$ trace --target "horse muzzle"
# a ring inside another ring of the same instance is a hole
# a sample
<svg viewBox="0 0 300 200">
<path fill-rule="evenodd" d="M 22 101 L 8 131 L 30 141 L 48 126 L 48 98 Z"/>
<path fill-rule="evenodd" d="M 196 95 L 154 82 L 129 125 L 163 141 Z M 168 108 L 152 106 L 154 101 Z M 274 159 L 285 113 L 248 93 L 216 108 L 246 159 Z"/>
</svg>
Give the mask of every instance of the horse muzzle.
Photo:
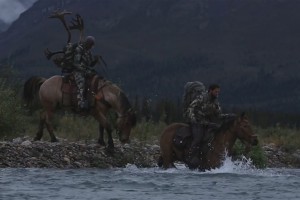
<svg viewBox="0 0 300 200">
<path fill-rule="evenodd" d="M 130 143 L 130 141 L 129 137 L 123 136 L 122 132 L 118 130 L 117 133 L 119 137 L 119 141 L 123 144 L 128 143 Z"/>
</svg>

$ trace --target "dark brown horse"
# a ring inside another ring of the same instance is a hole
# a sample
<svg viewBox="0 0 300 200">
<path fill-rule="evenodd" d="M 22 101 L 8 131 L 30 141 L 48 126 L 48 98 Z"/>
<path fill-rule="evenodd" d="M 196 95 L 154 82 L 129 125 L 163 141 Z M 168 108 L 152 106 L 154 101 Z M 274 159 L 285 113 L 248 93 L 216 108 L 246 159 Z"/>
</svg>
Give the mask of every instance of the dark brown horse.
<svg viewBox="0 0 300 200">
<path fill-rule="evenodd" d="M 90 98 L 89 100 L 92 105 L 91 110 L 86 114 L 92 115 L 99 123 L 100 134 L 98 142 L 101 144 L 105 144 L 103 140 L 103 129 L 105 129 L 108 135 L 108 147 L 112 150 L 114 146 L 111 133 L 112 131 L 112 126 L 106 116 L 110 109 L 114 110 L 117 114 L 117 131 L 119 139 L 122 143 L 128 142 L 131 130 L 134 126 L 136 122 L 135 114 L 124 92 L 117 86 L 111 82 L 97 76 L 94 76 L 90 82 L 94 89 L 90 88 L 88 89 Z M 72 94 L 64 92 L 63 87 L 63 78 L 57 75 L 47 79 L 40 77 L 33 77 L 27 80 L 24 85 L 24 91 L 23 93 L 26 104 L 30 105 L 39 103 L 42 107 L 42 111 L 40 115 L 39 129 L 34 140 L 38 140 L 42 139 L 44 126 L 46 126 L 51 138 L 52 143 L 58 141 L 54 134 L 51 120 L 57 108 L 61 108 L 68 109 L 72 108 Z"/>
<path fill-rule="evenodd" d="M 201 170 L 211 169 L 219 167 L 221 165 L 226 153 L 230 156 L 232 152 L 232 149 L 237 138 L 244 144 L 248 147 L 250 145 L 257 145 L 258 143 L 257 136 L 253 134 L 251 126 L 246 116 L 243 113 L 242 115 L 233 119 L 227 121 L 223 123 L 221 127 L 217 130 L 214 136 L 207 145 L 201 149 L 205 148 L 204 155 L 199 154 L 199 158 L 201 159 L 201 163 L 198 168 Z M 178 129 L 185 127 L 188 129 L 189 125 L 182 123 L 174 123 L 165 128 L 165 129 L 162 133 L 160 140 L 160 147 L 161 155 L 157 164 L 161 167 L 166 168 L 174 167 L 174 161 L 181 161 L 188 165 L 185 161 L 185 158 L 188 153 L 189 145 L 191 142 L 191 138 L 188 139 L 187 144 L 184 148 L 180 149 L 174 145 L 173 140 Z"/>
</svg>

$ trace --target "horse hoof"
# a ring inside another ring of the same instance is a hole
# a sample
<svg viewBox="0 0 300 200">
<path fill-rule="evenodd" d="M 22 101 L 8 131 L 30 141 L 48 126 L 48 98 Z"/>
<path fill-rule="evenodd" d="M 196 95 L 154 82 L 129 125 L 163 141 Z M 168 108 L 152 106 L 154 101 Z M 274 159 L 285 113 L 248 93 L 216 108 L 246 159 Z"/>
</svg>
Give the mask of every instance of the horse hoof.
<svg viewBox="0 0 300 200">
<path fill-rule="evenodd" d="M 33 140 L 33 141 L 37 141 L 41 140 L 41 138 L 35 137 Z"/>
<path fill-rule="evenodd" d="M 106 146 L 106 143 L 103 141 L 98 140 L 98 144 L 102 146 Z"/>
<path fill-rule="evenodd" d="M 114 148 L 107 147 L 106 150 L 105 148 L 106 153 L 110 154 L 114 154 L 115 150 L 114 152 Z"/>
<path fill-rule="evenodd" d="M 54 138 L 50 140 L 52 141 L 50 142 L 58 142 L 58 139 Z"/>
</svg>

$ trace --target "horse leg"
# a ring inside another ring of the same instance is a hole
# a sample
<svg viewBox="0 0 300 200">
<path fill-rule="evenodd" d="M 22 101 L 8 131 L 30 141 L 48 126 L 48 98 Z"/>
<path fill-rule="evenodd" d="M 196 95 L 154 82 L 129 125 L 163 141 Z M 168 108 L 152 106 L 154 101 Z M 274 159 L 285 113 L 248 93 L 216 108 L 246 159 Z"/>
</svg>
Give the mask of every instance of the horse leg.
<svg viewBox="0 0 300 200">
<path fill-rule="evenodd" d="M 105 146 L 106 145 L 104 141 L 104 128 L 99 122 L 99 136 L 98 143 L 103 146 Z"/>
<path fill-rule="evenodd" d="M 42 114 L 40 114 L 40 120 L 39 125 L 38 132 L 37 132 L 35 137 L 34 140 L 35 141 L 41 140 L 42 136 L 43 136 L 43 132 L 45 121 L 42 117 Z"/>
<path fill-rule="evenodd" d="M 164 169 L 172 168 L 176 168 L 173 162 L 173 159 L 170 157 L 165 157 L 167 156 L 163 157 L 162 158 L 162 165 Z"/>
<path fill-rule="evenodd" d="M 165 157 L 165 159 L 161 156 L 160 156 L 157 163 L 158 167 L 163 167 L 165 169 L 172 168 L 176 168 L 175 164 L 170 159 L 166 159 Z"/>
<path fill-rule="evenodd" d="M 58 142 L 58 141 L 55 135 L 54 136 L 54 131 L 52 130 L 54 130 L 52 125 L 51 120 L 53 117 L 53 111 L 49 110 L 48 110 L 44 112 L 44 115 L 46 127 L 49 133 L 51 140 L 51 142 Z"/>
<path fill-rule="evenodd" d="M 108 130 L 107 128 L 108 142 L 108 149 L 113 150 L 114 148 L 114 144 L 112 136 L 112 131 L 110 127 Z"/>
<path fill-rule="evenodd" d="M 107 133 L 108 139 L 108 148 L 110 149 L 114 149 L 114 145 L 112 135 L 112 131 L 110 127 L 105 129 Z M 104 141 L 104 128 L 99 122 L 99 136 L 98 143 L 103 146 L 107 145 L 106 144 Z"/>
<path fill-rule="evenodd" d="M 174 164 L 174 159 L 173 157 L 174 155 L 171 149 L 170 150 L 168 149 L 160 149 L 165 151 L 162 154 L 162 151 L 158 161 L 158 165 L 159 167 L 163 167 L 165 169 L 172 168 L 176 168 L 176 166 Z"/>
<path fill-rule="evenodd" d="M 105 116 L 101 113 L 98 113 L 98 115 L 94 117 L 98 120 L 99 124 L 99 136 L 98 143 L 101 145 L 105 144 L 103 136 L 104 132 L 104 129 L 107 133 L 108 139 L 108 144 L 107 148 L 109 151 L 113 151 L 114 147 L 114 145 L 112 137 L 112 130 L 111 126 L 108 121 L 107 121 Z"/>
</svg>

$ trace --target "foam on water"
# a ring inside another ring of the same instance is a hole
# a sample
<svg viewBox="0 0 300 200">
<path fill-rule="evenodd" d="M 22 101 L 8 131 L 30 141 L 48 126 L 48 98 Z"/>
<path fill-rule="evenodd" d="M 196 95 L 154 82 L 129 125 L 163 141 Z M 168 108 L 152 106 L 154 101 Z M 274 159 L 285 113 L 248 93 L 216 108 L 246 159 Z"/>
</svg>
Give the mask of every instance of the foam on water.
<svg viewBox="0 0 300 200">
<path fill-rule="evenodd" d="M 283 175 L 274 169 L 259 169 L 254 166 L 252 160 L 245 157 L 243 157 L 239 160 L 237 160 L 233 161 L 231 157 L 227 156 L 225 156 L 225 158 L 221 166 L 221 167 L 215 169 L 209 170 L 204 171 L 206 172 L 201 172 L 197 170 L 191 170 L 182 163 L 175 163 L 176 168 L 172 168 L 165 170 L 158 167 L 150 168 L 138 168 L 136 165 L 132 164 L 127 164 L 127 166 L 123 169 L 119 169 L 121 173 L 122 170 L 123 171 L 133 173 L 158 173 L 175 174 L 180 173 L 180 174 L 184 173 L 189 174 L 231 174 L 244 175 L 267 176 L 279 176 Z"/>
</svg>

